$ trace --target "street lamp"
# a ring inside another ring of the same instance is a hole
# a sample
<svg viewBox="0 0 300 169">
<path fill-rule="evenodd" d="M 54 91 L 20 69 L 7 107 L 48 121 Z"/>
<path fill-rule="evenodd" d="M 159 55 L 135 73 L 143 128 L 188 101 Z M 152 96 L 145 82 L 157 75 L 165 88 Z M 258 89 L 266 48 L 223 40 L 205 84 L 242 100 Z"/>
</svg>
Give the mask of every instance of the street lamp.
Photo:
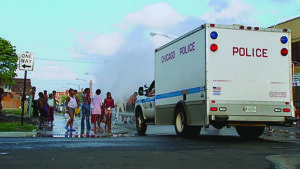
<svg viewBox="0 0 300 169">
<path fill-rule="evenodd" d="M 92 73 L 84 73 L 87 75 L 91 75 L 96 76 L 96 74 Z"/>
<path fill-rule="evenodd" d="M 176 39 L 174 38 L 176 37 L 172 37 L 164 34 L 153 33 L 155 32 L 150 32 L 150 36 L 152 37 L 157 36 L 162 36 L 172 40 Z"/>
<path fill-rule="evenodd" d="M 88 80 L 77 78 L 74 80 L 80 80 L 86 82 Z M 81 91 L 80 84 L 79 85 L 79 91 Z"/>
</svg>

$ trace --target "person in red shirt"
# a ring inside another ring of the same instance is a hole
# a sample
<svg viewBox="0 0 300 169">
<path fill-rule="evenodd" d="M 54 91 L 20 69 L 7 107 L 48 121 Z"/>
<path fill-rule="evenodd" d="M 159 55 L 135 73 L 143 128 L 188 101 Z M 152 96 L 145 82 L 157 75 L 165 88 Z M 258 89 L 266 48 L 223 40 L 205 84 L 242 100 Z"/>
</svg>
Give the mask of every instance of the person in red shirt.
<svg viewBox="0 0 300 169">
<path fill-rule="evenodd" d="M 105 128 L 107 126 L 108 128 L 108 132 L 111 132 L 111 121 L 112 113 L 112 109 L 116 107 L 116 105 L 114 105 L 114 101 L 112 97 L 110 92 L 107 92 L 107 98 L 105 98 L 104 103 L 104 105 L 106 112 L 105 111 L 106 117 L 106 124 Z"/>
</svg>

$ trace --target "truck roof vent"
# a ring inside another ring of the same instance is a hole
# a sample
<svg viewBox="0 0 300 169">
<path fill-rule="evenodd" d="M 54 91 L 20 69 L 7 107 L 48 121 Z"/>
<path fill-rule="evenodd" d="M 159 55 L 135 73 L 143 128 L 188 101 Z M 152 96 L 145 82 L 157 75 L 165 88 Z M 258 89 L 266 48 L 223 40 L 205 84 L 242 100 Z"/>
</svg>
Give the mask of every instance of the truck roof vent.
<svg viewBox="0 0 300 169">
<path fill-rule="evenodd" d="M 247 30 L 251 30 L 253 28 L 249 26 L 248 25 Z"/>
<path fill-rule="evenodd" d="M 255 30 L 259 30 L 259 27 L 254 27 Z"/>
<path fill-rule="evenodd" d="M 241 26 L 238 28 L 243 29 L 244 29 L 244 26 Z"/>
</svg>

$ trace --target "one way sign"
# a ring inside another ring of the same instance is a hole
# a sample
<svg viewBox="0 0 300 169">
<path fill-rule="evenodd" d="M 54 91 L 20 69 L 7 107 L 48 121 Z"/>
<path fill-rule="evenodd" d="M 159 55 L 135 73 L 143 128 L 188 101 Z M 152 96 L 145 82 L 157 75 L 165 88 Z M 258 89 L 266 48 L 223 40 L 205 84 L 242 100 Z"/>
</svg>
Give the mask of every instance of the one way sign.
<svg viewBox="0 0 300 169">
<path fill-rule="evenodd" d="M 20 54 L 19 63 L 19 70 L 32 71 L 33 71 L 34 61 L 34 54 L 29 52 L 23 52 Z"/>
</svg>

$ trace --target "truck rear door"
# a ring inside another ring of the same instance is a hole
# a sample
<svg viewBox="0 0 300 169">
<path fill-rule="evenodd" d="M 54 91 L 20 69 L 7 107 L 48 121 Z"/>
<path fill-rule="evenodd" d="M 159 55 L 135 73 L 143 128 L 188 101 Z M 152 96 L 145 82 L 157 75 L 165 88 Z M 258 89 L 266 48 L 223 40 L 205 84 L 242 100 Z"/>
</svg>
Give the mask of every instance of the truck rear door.
<svg viewBox="0 0 300 169">
<path fill-rule="evenodd" d="M 290 42 L 291 40 L 290 33 L 268 29 L 262 30 L 258 28 L 241 29 L 238 27 L 216 27 L 208 27 L 206 32 L 207 44 L 207 95 L 210 107 L 218 107 L 214 111 L 210 111 L 210 114 L 219 113 L 234 115 L 247 115 L 251 116 L 255 115 L 268 116 L 291 116 L 292 101 L 291 88 L 291 47 Z M 220 112 L 220 107 L 224 108 Z"/>
</svg>

